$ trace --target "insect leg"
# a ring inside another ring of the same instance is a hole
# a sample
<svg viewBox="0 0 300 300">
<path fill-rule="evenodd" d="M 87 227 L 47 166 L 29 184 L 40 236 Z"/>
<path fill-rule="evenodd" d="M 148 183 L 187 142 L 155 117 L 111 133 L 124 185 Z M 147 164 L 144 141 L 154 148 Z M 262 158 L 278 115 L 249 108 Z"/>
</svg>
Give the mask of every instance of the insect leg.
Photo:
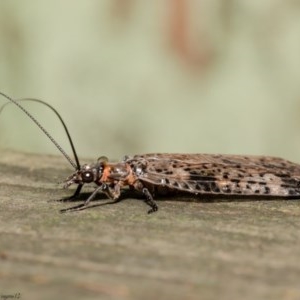
<svg viewBox="0 0 300 300">
<path fill-rule="evenodd" d="M 93 192 L 83 204 L 84 207 L 88 206 L 89 202 L 95 197 L 98 192 L 103 190 L 104 189 L 106 185 L 104 184 L 102 185 L 97 187 Z"/>
<path fill-rule="evenodd" d="M 71 195 L 70 199 L 73 199 L 77 198 L 80 193 L 81 190 L 83 186 L 83 184 L 79 184 L 76 189 L 76 190 L 72 196 Z"/>
<path fill-rule="evenodd" d="M 63 213 L 69 211 L 73 211 L 85 209 L 88 205 L 89 203 L 96 195 L 102 188 L 103 190 L 103 186 L 101 185 L 102 186 L 98 186 L 88 198 L 84 203 L 79 205 L 75 206 L 65 209 L 61 209 L 60 212 Z M 80 190 L 78 186 L 76 192 L 78 189 Z"/>
<path fill-rule="evenodd" d="M 146 199 L 144 199 L 144 202 L 152 208 L 148 211 L 148 214 L 155 212 L 158 210 L 158 207 L 153 198 L 153 197 L 147 188 L 144 187 L 142 190 L 143 194 L 145 195 Z"/>
<path fill-rule="evenodd" d="M 62 201 L 72 201 L 76 199 L 78 197 L 83 186 L 83 184 L 79 184 L 76 189 L 73 195 L 69 197 L 62 199 Z"/>
<path fill-rule="evenodd" d="M 78 184 L 78 185 L 73 195 L 71 196 L 65 197 L 58 200 L 54 200 L 56 201 L 61 202 L 69 202 L 74 201 L 77 197 L 78 199 L 78 197 L 83 186 L 83 184 Z"/>
<path fill-rule="evenodd" d="M 106 184 L 102 184 L 102 192 L 110 199 L 114 200 L 118 200 L 120 196 L 121 192 L 121 187 L 119 182 L 113 186 L 113 188 L 110 187 Z"/>
<path fill-rule="evenodd" d="M 102 192 L 106 194 L 108 198 L 112 199 L 115 201 L 113 202 L 118 202 L 120 197 L 121 191 L 121 182 L 117 182 L 112 188 L 107 185 L 103 184 L 102 186 L 103 186 Z M 146 199 L 144 199 L 144 202 L 152 208 L 148 211 L 148 214 L 152 213 L 158 210 L 158 207 L 154 201 L 154 200 L 151 194 L 147 188 L 143 187 L 142 189 L 142 193 L 145 195 Z"/>
</svg>

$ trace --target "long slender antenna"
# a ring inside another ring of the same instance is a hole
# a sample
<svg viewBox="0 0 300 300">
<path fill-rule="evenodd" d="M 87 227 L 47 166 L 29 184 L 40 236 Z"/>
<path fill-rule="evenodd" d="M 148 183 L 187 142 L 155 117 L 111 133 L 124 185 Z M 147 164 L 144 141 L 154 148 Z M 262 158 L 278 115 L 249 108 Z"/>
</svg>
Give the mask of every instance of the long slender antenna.
<svg viewBox="0 0 300 300">
<path fill-rule="evenodd" d="M 31 101 L 43 104 L 49 108 L 54 112 L 61 122 L 61 123 L 64 128 L 70 144 L 77 166 L 78 169 L 80 169 L 80 165 L 79 161 L 78 156 L 75 149 L 71 136 L 65 123 L 60 115 L 57 111 L 56 109 L 46 102 L 42 100 L 33 98 L 24 98 L 15 100 L 16 102 L 25 101 Z M 6 105 L 11 104 L 11 102 L 7 102 L 0 107 L 0 115 Z"/>
<path fill-rule="evenodd" d="M 5 94 L 1 92 L 0 93 L 0 94 L 18 107 L 39 127 L 50 140 L 64 156 L 74 168 L 78 170 L 80 169 L 80 165 L 79 161 L 75 148 L 68 130 L 64 122 L 59 114 L 52 106 L 45 102 L 41 100 L 37 99 L 25 99 L 15 100 Z M 30 100 L 38 102 L 43 104 L 50 108 L 58 117 L 62 124 L 65 130 L 69 140 L 73 153 L 76 163 L 75 163 L 63 149 L 48 132 L 36 119 L 36 118 L 31 115 L 22 105 L 17 102 L 25 100 L 24 101 L 26 100 L 28 101 Z M 5 103 L 0 109 L 0 113 L 6 105 Z"/>
</svg>

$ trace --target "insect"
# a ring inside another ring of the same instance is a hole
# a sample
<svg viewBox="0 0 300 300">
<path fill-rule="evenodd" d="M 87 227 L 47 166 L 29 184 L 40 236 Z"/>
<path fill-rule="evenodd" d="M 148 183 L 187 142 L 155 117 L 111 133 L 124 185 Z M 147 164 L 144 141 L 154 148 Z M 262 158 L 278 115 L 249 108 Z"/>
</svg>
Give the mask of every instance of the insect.
<svg viewBox="0 0 300 300">
<path fill-rule="evenodd" d="M 94 184 L 96 188 L 83 204 L 62 210 L 62 212 L 85 209 L 100 191 L 115 202 L 119 201 L 122 190 L 127 187 L 143 194 L 145 203 L 150 207 L 148 214 L 157 211 L 158 207 L 154 200 L 154 194 L 186 193 L 194 197 L 212 196 L 221 198 L 226 196 L 246 198 L 256 197 L 281 198 L 287 199 L 300 198 L 300 165 L 280 158 L 263 156 L 222 155 L 210 154 L 176 154 L 158 153 L 138 155 L 131 157 L 125 156 L 121 162 L 109 162 L 106 157 L 100 157 L 95 164 L 85 164 L 81 166 L 68 130 L 58 112 L 51 106 L 43 101 L 37 100 L 51 108 L 58 116 L 64 127 L 71 145 L 75 161 L 75 163 L 61 147 L 31 114 L 17 101 L 0 92 L 0 94 L 23 110 L 47 136 L 74 168 L 75 172 L 64 181 L 64 189 L 76 183 L 77 188 L 73 196 L 67 199 L 72 200 L 76 198 L 85 184 Z"/>
</svg>

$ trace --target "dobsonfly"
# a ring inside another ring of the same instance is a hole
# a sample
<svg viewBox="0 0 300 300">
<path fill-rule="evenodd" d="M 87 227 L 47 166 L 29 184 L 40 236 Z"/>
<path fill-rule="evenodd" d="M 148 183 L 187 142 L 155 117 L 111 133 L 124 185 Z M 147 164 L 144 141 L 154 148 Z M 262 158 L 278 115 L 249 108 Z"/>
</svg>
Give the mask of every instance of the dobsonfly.
<svg viewBox="0 0 300 300">
<path fill-rule="evenodd" d="M 157 211 L 158 207 L 154 200 L 154 194 L 184 193 L 195 197 L 212 196 L 220 198 L 227 196 L 233 196 L 243 198 L 274 198 L 293 199 L 300 198 L 300 165 L 280 158 L 263 156 L 200 154 L 180 154 L 158 153 L 139 155 L 131 157 L 125 156 L 123 160 L 115 163 L 111 162 L 105 157 L 100 157 L 95 164 L 85 164 L 81 166 L 70 135 L 61 117 L 55 109 L 47 103 L 40 100 L 36 100 L 50 107 L 58 116 L 66 131 L 74 155 L 75 163 L 44 128 L 19 102 L 0 92 L 0 94 L 20 108 L 46 135 L 75 169 L 75 172 L 64 181 L 64 189 L 76 183 L 77 187 L 74 195 L 63 200 L 74 200 L 79 194 L 83 185 L 93 183 L 96 187 L 83 204 L 60 210 L 62 212 L 80 210 L 85 209 L 100 191 L 115 202 L 119 202 L 122 190 L 128 187 L 144 195 L 144 202 L 150 206 L 148 213 Z"/>
</svg>

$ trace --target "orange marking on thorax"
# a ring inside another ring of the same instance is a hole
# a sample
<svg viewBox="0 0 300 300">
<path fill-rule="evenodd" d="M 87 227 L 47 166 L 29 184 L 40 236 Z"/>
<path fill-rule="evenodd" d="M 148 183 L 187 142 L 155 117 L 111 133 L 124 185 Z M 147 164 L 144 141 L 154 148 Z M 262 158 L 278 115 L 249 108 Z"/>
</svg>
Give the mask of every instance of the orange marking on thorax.
<svg viewBox="0 0 300 300">
<path fill-rule="evenodd" d="M 124 180 L 124 184 L 127 185 L 132 185 L 136 182 L 137 178 L 129 164 L 126 164 L 126 167 L 128 174 L 126 178 L 126 180 Z"/>
<path fill-rule="evenodd" d="M 130 173 L 129 174 L 126 179 L 126 183 L 129 185 L 133 185 L 137 179 L 135 175 L 134 177 L 134 173 L 133 175 L 132 172 Z"/>
<path fill-rule="evenodd" d="M 133 172 L 132 171 L 131 167 L 128 165 L 126 165 L 127 175 L 122 178 L 116 180 L 121 183 L 122 181 L 122 185 L 133 185 L 137 179 L 137 178 Z M 111 165 L 106 165 L 103 170 L 102 173 L 102 175 L 100 179 L 101 182 L 110 183 L 115 183 L 113 182 L 117 179 L 111 178 L 113 177 L 112 174 L 114 166 L 113 164 Z"/>
<path fill-rule="evenodd" d="M 109 178 L 111 170 L 111 167 L 107 165 L 108 166 L 105 166 L 100 179 L 101 182 L 110 182 L 113 181 Z"/>
</svg>

